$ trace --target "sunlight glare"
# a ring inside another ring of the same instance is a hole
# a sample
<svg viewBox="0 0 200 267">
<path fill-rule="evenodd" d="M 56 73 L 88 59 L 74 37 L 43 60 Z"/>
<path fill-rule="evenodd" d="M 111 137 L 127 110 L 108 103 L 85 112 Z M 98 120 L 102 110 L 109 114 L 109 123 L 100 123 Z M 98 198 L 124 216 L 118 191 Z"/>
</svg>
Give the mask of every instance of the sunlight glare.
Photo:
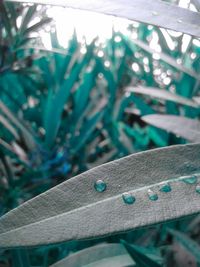
<svg viewBox="0 0 200 267">
<path fill-rule="evenodd" d="M 123 32 L 121 33 L 125 34 L 129 33 L 127 28 L 130 23 L 130 21 L 126 19 L 118 18 L 92 12 L 79 10 L 75 9 L 58 7 L 51 7 L 47 12 L 48 16 L 52 17 L 55 22 L 55 26 L 57 33 L 58 41 L 62 47 L 67 48 L 68 44 L 68 40 L 71 39 L 75 28 L 77 35 L 78 41 L 82 43 L 85 38 L 87 44 L 90 44 L 94 38 L 98 36 L 101 43 L 105 42 L 107 39 L 111 38 L 113 30 Z M 43 36 L 44 44 L 48 42 Z M 116 42 L 118 42 L 121 40 L 117 37 Z"/>
</svg>

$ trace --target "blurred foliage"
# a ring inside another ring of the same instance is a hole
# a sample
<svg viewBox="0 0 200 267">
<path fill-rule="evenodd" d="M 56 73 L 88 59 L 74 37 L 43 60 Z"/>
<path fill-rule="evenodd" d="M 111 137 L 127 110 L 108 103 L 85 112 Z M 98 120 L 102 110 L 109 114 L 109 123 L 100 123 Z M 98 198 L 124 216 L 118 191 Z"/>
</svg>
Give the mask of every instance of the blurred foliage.
<svg viewBox="0 0 200 267">
<path fill-rule="evenodd" d="M 151 148 L 181 143 L 185 143 L 187 140 L 173 134 L 173 128 L 170 132 L 149 126 L 141 116 L 152 114 L 166 114 L 198 119 L 199 115 L 200 61 L 200 41 L 187 35 L 137 23 L 130 23 L 128 37 L 113 29 L 112 38 L 103 43 L 96 38 L 89 44 L 85 41 L 79 43 L 75 30 L 66 50 L 60 46 L 52 19 L 47 17 L 45 7 L 39 8 L 35 5 L 26 5 L 0 2 L 0 130 L 0 215 L 20 204 L 59 183 L 93 167 L 126 155 Z M 99 240 L 76 242 L 69 242 L 65 244 L 37 248 L 0 251 L 0 267 L 17 266 L 47 266 L 69 254 L 102 242 L 115 243 L 122 243 L 138 266 L 199 266 L 200 220 L 198 216 L 182 220 Z M 191 105 L 178 102 L 165 97 L 155 97 L 150 94 L 139 94 L 129 88 L 142 88 L 151 87 L 177 95 L 193 101 Z M 49 32 L 52 48 L 48 50 L 43 45 L 39 31 L 47 26 L 52 28 Z"/>
</svg>

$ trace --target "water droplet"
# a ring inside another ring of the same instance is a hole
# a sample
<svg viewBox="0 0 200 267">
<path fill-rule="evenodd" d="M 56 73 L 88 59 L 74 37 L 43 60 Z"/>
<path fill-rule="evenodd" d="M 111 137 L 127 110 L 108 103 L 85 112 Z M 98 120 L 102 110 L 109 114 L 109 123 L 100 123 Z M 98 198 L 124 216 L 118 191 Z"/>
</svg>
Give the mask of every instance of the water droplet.
<svg viewBox="0 0 200 267">
<path fill-rule="evenodd" d="M 58 159 L 62 159 L 64 155 L 64 151 L 60 151 L 62 150 L 58 151 L 57 156 L 56 156 Z"/>
<path fill-rule="evenodd" d="M 125 203 L 128 204 L 133 204 L 135 201 L 135 197 L 129 193 L 126 192 L 122 194 L 122 197 Z"/>
<path fill-rule="evenodd" d="M 183 182 L 189 184 L 193 184 L 197 183 L 197 178 L 194 174 L 193 176 L 189 176 L 182 179 Z"/>
<path fill-rule="evenodd" d="M 152 14 L 152 15 L 157 16 L 158 16 L 158 12 L 157 11 L 153 11 Z"/>
<path fill-rule="evenodd" d="M 164 193 L 171 192 L 172 189 L 171 188 L 170 184 L 166 183 L 168 184 L 164 184 L 160 189 L 161 192 L 166 192 Z"/>
<path fill-rule="evenodd" d="M 95 183 L 94 187 L 97 192 L 102 192 L 106 190 L 106 183 L 102 180 L 97 180 Z"/>
<path fill-rule="evenodd" d="M 178 23 L 182 23 L 182 20 L 180 19 L 177 20 Z"/>
<path fill-rule="evenodd" d="M 150 189 L 148 191 L 148 195 L 150 200 L 154 201 L 158 200 L 158 195 L 155 193 Z"/>
<path fill-rule="evenodd" d="M 196 188 L 196 192 L 200 194 L 200 185 L 197 185 Z"/>
</svg>

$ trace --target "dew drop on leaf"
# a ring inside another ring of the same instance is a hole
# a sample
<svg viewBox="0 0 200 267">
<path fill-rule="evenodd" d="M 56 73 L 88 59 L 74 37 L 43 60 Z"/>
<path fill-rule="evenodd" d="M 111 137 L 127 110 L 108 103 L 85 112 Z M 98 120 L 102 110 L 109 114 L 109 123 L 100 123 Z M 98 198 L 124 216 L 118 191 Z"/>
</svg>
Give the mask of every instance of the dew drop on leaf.
<svg viewBox="0 0 200 267">
<path fill-rule="evenodd" d="M 166 192 L 164 193 L 171 192 L 171 190 L 172 190 L 170 185 L 167 183 L 168 184 L 164 184 L 160 189 L 161 192 Z"/>
<path fill-rule="evenodd" d="M 181 180 L 185 183 L 190 184 L 195 184 L 197 182 L 197 178 L 194 174 L 193 176 L 189 176 Z"/>
<path fill-rule="evenodd" d="M 196 188 L 196 192 L 200 194 L 200 185 L 197 185 Z"/>
<path fill-rule="evenodd" d="M 102 180 L 97 180 L 94 185 L 95 190 L 98 192 L 102 192 L 106 190 L 106 183 Z"/>
<path fill-rule="evenodd" d="M 136 200 L 134 196 L 127 192 L 126 192 L 122 194 L 122 196 L 124 203 L 129 204 L 133 204 L 135 201 Z"/>
<path fill-rule="evenodd" d="M 150 189 L 148 191 L 148 195 L 150 200 L 154 201 L 158 200 L 158 195 L 155 193 Z"/>
</svg>

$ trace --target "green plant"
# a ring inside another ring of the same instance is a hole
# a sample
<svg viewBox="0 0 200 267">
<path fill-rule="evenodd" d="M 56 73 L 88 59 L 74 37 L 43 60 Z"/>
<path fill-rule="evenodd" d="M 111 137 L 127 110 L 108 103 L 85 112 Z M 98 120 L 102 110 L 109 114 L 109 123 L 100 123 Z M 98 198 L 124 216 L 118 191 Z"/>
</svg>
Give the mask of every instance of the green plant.
<svg viewBox="0 0 200 267">
<path fill-rule="evenodd" d="M 135 1 L 135 9 L 130 16 L 129 6 L 125 7 L 124 2 L 117 1 L 118 9 L 113 9 L 113 3 L 106 7 L 97 2 L 92 6 L 79 3 L 61 3 L 64 5 L 116 15 L 138 20 L 155 26 L 129 23 L 129 34 L 125 35 L 113 29 L 112 38 L 102 45 L 96 37 L 89 45 L 86 41 L 79 44 L 75 31 L 65 50 L 60 45 L 55 31 L 49 31 L 52 48 L 48 50 L 43 46 L 40 38 L 35 39 L 29 36 L 32 31 L 36 32 L 46 25 L 54 27 L 52 19 L 47 17 L 45 8 L 30 7 L 8 1 L 0 4 L 2 28 L 1 33 L 1 60 L 0 75 L 1 83 L 0 122 L 3 127 L 0 133 L 1 199 L 1 214 L 11 211 L 0 218 L 0 260 L 7 266 L 48 266 L 58 260 L 66 258 L 55 266 L 116 266 L 181 266 L 180 259 L 176 258 L 175 247 L 179 247 L 178 251 L 183 257 L 186 250 L 193 258 L 193 262 L 199 263 L 198 227 L 199 199 L 199 144 L 174 146 L 143 152 L 119 159 L 130 154 L 151 148 L 180 144 L 184 144 L 188 141 L 199 142 L 199 44 L 195 37 L 188 36 L 188 43 L 184 51 L 185 34 L 176 35 L 156 26 L 162 26 L 199 37 L 199 14 L 162 1 Z M 41 15 L 46 17 L 30 27 L 33 18 Z M 19 27 L 16 22 L 21 15 L 23 19 Z M 165 25 L 170 13 L 171 18 L 170 25 Z M 152 48 L 152 41 L 156 38 L 156 49 Z M 148 6 L 144 12 L 139 12 L 144 5 Z M 28 250 L 26 246 L 39 246 Z M 185 248 L 182 252 L 178 242 Z M 47 1 L 51 4 L 59 4 L 52 1 Z M 169 40 L 174 46 L 170 49 Z M 102 253 L 102 257 L 98 258 L 98 253 Z M 167 8 L 169 12 L 162 12 Z M 83 54 L 81 48 L 86 49 Z M 43 1 L 31 1 L 39 3 Z"/>
</svg>

